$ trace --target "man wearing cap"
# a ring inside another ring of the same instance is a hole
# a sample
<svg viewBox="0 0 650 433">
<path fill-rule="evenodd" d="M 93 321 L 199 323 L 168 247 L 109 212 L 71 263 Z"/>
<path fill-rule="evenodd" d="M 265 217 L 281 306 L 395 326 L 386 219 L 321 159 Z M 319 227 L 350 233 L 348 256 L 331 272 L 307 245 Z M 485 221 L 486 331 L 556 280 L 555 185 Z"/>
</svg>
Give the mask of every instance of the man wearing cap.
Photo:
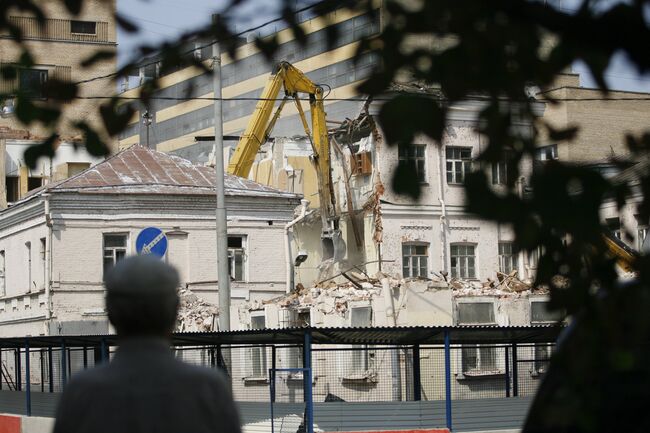
<svg viewBox="0 0 650 433">
<path fill-rule="evenodd" d="M 174 268 L 150 256 L 134 256 L 120 262 L 105 276 L 107 313 L 120 339 L 119 347 L 112 362 L 77 374 L 66 387 L 58 407 L 54 433 L 140 433 L 145 432 L 240 433 L 239 417 L 225 378 L 216 370 L 191 366 L 175 359 L 170 349 L 170 336 L 175 324 L 179 300 L 177 292 L 179 278 Z"/>
</svg>

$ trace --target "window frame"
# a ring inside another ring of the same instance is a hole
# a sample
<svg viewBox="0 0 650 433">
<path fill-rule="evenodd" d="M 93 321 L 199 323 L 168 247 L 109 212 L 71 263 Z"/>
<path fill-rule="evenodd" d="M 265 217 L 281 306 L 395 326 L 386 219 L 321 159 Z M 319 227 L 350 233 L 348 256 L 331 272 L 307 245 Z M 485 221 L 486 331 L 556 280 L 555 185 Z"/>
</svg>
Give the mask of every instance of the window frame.
<svg viewBox="0 0 650 433">
<path fill-rule="evenodd" d="M 475 301 L 469 302 L 456 302 L 456 325 L 496 325 L 495 304 L 493 300 L 484 299 L 480 299 Z M 478 321 L 474 322 L 468 321 L 462 321 L 460 311 L 463 305 L 490 305 L 490 311 L 491 313 L 488 321 Z"/>
<path fill-rule="evenodd" d="M 551 312 L 547 309 L 545 309 L 545 312 L 552 315 L 558 315 L 558 318 L 549 318 L 545 320 L 533 320 L 533 304 L 537 305 L 540 304 L 548 304 L 549 302 L 548 300 L 540 299 L 530 299 L 529 301 L 530 307 L 529 305 L 530 311 L 530 324 L 533 325 L 541 324 L 542 325 L 553 324 L 557 323 L 562 320 L 563 313 L 559 312 Z"/>
<path fill-rule="evenodd" d="M 445 146 L 445 153 L 446 180 L 448 185 L 464 185 L 466 177 L 472 170 L 473 157 L 472 159 L 473 148 L 466 146 Z M 469 156 L 465 157 L 463 155 L 464 152 L 469 152 Z"/>
<path fill-rule="evenodd" d="M 498 241 L 498 265 L 499 271 L 503 274 L 509 275 L 513 271 L 518 269 L 517 258 L 518 252 L 514 242 L 510 241 Z M 506 270 L 506 260 L 510 261 L 510 270 Z M 506 245 L 508 245 L 510 250 L 509 253 L 503 251 Z"/>
<path fill-rule="evenodd" d="M 248 249 L 248 236 L 246 235 L 232 234 L 234 235 L 228 235 L 228 268 L 231 281 L 238 282 L 248 282 L 248 274 L 247 269 L 248 257 L 247 253 Z M 230 240 L 241 239 L 241 247 L 230 247 Z M 237 259 L 238 255 L 241 259 L 241 276 L 237 278 Z"/>
<path fill-rule="evenodd" d="M 420 184 L 428 184 L 427 177 L 427 146 L 423 143 L 413 143 L 408 145 L 398 145 L 398 165 L 405 165 L 410 169 L 414 170 Z M 419 153 L 421 149 L 421 156 Z"/>
<path fill-rule="evenodd" d="M 263 345 L 259 346 L 252 346 L 248 348 L 248 365 L 246 369 L 246 375 L 245 380 L 252 381 L 268 381 L 268 358 L 267 347 Z M 267 325 L 266 310 L 256 310 L 250 312 L 250 318 L 249 329 L 266 329 Z M 263 318 L 263 327 L 253 326 L 254 319 Z M 255 363 L 254 361 L 255 357 L 259 357 L 258 366 L 259 371 L 256 371 Z"/>
<path fill-rule="evenodd" d="M 640 215 L 635 215 L 637 225 L 636 232 L 636 250 L 639 252 L 643 252 L 643 244 L 647 237 L 650 224 L 649 220 Z"/>
<path fill-rule="evenodd" d="M 114 267 L 117 263 L 128 255 L 129 251 L 129 233 L 121 232 L 103 232 L 102 235 L 102 253 L 103 275 L 106 275 L 108 271 Z M 108 247 L 106 245 L 106 238 L 110 236 L 120 236 L 124 237 L 124 247 L 119 247 L 114 246 Z M 107 268 L 105 260 L 109 258 L 106 254 L 109 249 L 112 253 L 112 257 L 109 257 L 112 259 L 113 263 L 111 267 Z M 120 257 L 118 257 L 118 251 L 122 251 L 123 255 Z"/>
<path fill-rule="evenodd" d="M 476 252 L 477 252 L 477 244 L 464 242 L 460 242 L 458 243 L 450 243 L 449 249 L 450 267 L 450 273 L 452 278 L 468 280 L 475 280 L 479 279 L 478 272 L 478 260 Z M 472 248 L 473 253 L 472 255 L 466 254 L 454 254 L 454 249 L 459 247 Z M 462 275 L 460 271 L 462 270 L 459 259 L 465 259 L 465 265 L 466 275 Z M 470 275 L 469 269 L 470 257 L 473 262 L 472 270 L 473 268 L 473 275 Z M 457 264 L 453 264 L 455 260 Z"/>
<path fill-rule="evenodd" d="M 402 278 L 428 278 L 429 270 L 429 243 L 423 242 L 402 242 Z M 424 254 L 417 254 L 417 247 L 422 247 L 425 249 Z M 424 275 L 421 275 L 422 267 L 422 260 L 424 259 Z M 405 248 L 409 248 L 411 250 L 409 255 L 406 255 Z M 409 276 L 405 275 L 404 270 L 408 268 L 409 269 Z M 417 268 L 413 266 L 415 260 L 417 260 Z M 416 275 L 413 274 L 414 269 L 417 269 Z M 415 252 L 411 249 L 416 248 Z M 406 265 L 408 259 L 408 267 Z"/>
</svg>

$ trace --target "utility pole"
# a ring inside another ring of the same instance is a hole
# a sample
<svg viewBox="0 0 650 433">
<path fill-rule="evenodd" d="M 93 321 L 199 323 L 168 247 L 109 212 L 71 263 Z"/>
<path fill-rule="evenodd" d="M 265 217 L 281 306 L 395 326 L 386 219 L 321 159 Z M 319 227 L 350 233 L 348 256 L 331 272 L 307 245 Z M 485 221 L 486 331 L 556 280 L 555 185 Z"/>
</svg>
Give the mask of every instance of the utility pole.
<svg viewBox="0 0 650 433">
<path fill-rule="evenodd" d="M 214 127 L 215 136 L 214 145 L 214 155 L 216 182 L 216 201 L 217 273 L 219 296 L 219 331 L 230 331 L 230 276 L 228 265 L 227 222 L 225 198 L 223 147 L 222 87 L 221 78 L 221 53 L 219 43 L 215 42 L 212 46 L 213 58 L 213 68 L 214 108 L 215 112 Z M 212 15 L 214 25 L 218 20 L 218 15 Z"/>
</svg>

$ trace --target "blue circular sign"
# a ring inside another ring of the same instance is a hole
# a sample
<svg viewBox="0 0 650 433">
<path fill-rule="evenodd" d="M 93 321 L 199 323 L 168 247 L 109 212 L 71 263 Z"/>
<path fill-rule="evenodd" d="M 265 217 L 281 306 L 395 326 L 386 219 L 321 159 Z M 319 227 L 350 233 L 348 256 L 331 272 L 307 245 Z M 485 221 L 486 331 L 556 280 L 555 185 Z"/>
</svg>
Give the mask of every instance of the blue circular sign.
<svg viewBox="0 0 650 433">
<path fill-rule="evenodd" d="M 142 230 L 138 235 L 136 241 L 136 249 L 137 253 L 142 255 L 149 254 L 163 258 L 167 250 L 168 244 L 167 238 L 161 229 L 154 227 L 149 227 Z"/>
</svg>

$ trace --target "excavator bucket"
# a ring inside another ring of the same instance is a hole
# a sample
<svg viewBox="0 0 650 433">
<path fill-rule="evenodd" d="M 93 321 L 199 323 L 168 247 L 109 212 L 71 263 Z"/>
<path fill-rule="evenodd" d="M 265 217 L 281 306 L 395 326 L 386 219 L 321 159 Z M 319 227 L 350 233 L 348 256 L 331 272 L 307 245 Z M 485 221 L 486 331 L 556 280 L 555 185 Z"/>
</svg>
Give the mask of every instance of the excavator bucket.
<svg viewBox="0 0 650 433">
<path fill-rule="evenodd" d="M 338 262 L 344 259 L 346 254 L 346 245 L 342 238 L 340 230 L 337 230 L 327 234 L 323 234 L 321 238 L 322 256 L 322 261 L 332 260 Z"/>
</svg>

